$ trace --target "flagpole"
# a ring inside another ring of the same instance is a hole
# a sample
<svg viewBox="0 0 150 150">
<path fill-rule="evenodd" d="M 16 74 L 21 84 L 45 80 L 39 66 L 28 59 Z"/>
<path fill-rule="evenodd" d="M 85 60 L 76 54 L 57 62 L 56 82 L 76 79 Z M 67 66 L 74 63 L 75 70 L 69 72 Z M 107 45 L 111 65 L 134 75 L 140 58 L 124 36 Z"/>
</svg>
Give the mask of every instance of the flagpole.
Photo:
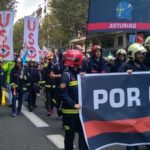
<svg viewBox="0 0 150 150">
<path fill-rule="evenodd" d="M 89 20 L 90 8 L 91 0 L 89 0 L 88 5 L 88 10 L 87 8 L 88 13 L 87 22 L 86 28 L 86 32 L 85 39 L 86 37 L 85 42 L 85 56 L 87 52 L 88 38 L 88 24 Z"/>
</svg>

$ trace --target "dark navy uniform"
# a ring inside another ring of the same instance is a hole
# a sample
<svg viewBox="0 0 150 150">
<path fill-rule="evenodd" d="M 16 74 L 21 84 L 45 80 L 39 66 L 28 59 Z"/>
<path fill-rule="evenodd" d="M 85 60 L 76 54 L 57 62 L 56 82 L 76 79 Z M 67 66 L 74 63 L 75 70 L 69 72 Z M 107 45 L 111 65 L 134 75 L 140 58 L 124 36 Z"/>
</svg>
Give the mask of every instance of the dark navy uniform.
<svg viewBox="0 0 150 150">
<path fill-rule="evenodd" d="M 46 115 L 51 115 L 54 104 L 53 103 L 53 98 L 55 98 L 55 97 L 54 93 L 55 95 L 56 86 L 56 82 L 55 80 L 51 78 L 51 73 L 53 65 L 52 65 L 50 62 L 46 68 L 44 68 L 43 73 L 43 80 L 45 81 L 45 85 L 46 101 L 46 107 L 48 114 Z"/>
<path fill-rule="evenodd" d="M 28 90 L 29 94 L 28 99 L 28 105 L 29 111 L 30 111 L 34 110 L 32 109 L 36 107 L 36 94 L 39 93 L 39 88 L 40 74 L 38 68 L 34 67 L 30 67 L 29 65 L 28 72 Z"/>
<path fill-rule="evenodd" d="M 63 116 L 63 121 L 65 132 L 65 150 L 72 150 L 73 148 L 73 143 L 75 135 L 75 132 L 78 132 L 79 134 L 79 149 L 82 150 L 86 150 L 88 149 L 86 144 L 85 141 L 83 132 L 81 124 L 79 117 L 79 110 L 74 108 L 74 105 L 77 104 L 78 104 L 78 90 L 77 75 L 79 72 L 74 70 L 70 68 L 69 69 L 68 71 L 63 73 L 62 76 L 61 80 L 61 84 L 65 84 L 66 85 L 63 89 L 62 87 L 61 95 L 63 100 L 62 110 Z"/>
<path fill-rule="evenodd" d="M 109 71 L 107 64 L 107 62 L 102 58 L 100 58 L 97 62 L 96 59 L 92 58 L 91 60 L 90 58 L 89 67 L 89 72 L 92 73 L 104 73 Z"/>
<path fill-rule="evenodd" d="M 22 68 L 18 68 L 16 65 L 12 70 L 10 74 L 10 81 L 12 89 L 12 96 L 13 94 L 12 103 L 12 116 L 14 117 L 16 114 L 17 112 L 18 114 L 21 113 L 21 111 L 23 100 L 23 95 L 26 90 L 27 90 L 26 88 L 27 72 L 23 71 Z M 18 97 L 18 107 L 16 110 L 16 101 Z"/>
</svg>

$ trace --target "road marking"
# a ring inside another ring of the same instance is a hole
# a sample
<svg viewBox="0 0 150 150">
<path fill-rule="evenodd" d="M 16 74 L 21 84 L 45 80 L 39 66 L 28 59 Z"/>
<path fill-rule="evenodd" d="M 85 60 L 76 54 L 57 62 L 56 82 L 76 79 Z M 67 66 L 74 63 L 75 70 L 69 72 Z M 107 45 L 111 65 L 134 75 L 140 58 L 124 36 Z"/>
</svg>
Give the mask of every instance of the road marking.
<svg viewBox="0 0 150 150">
<path fill-rule="evenodd" d="M 63 136 L 59 134 L 54 134 L 56 135 L 47 135 L 46 137 L 52 142 L 53 142 L 54 145 L 59 149 L 64 149 L 64 137 Z M 73 147 L 76 148 L 75 144 Z"/>
<path fill-rule="evenodd" d="M 48 135 L 46 136 L 49 140 L 53 142 L 58 149 L 64 149 L 64 137 L 62 135 L 58 134 L 54 135 Z"/>
<path fill-rule="evenodd" d="M 28 111 L 26 107 L 24 106 L 22 106 L 22 112 L 33 124 L 37 127 L 48 127 L 50 126 L 36 115 L 33 113 Z"/>
</svg>

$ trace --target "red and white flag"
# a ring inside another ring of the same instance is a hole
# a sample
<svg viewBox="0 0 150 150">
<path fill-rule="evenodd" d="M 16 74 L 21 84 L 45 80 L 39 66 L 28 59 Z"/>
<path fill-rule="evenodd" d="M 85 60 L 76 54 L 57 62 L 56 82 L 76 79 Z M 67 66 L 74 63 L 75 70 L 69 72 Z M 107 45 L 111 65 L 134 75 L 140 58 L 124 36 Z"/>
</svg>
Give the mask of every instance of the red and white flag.
<svg viewBox="0 0 150 150">
<path fill-rule="evenodd" d="M 28 46 L 28 50 L 27 61 L 30 59 L 33 59 L 38 62 L 40 61 L 39 57 L 39 53 L 40 49 L 38 43 L 38 39 L 39 23 L 39 19 L 37 18 L 35 18 L 31 16 L 29 17 L 25 17 L 24 20 L 24 44 L 25 42 Z"/>
<path fill-rule="evenodd" d="M 14 17 L 14 13 L 15 15 L 14 11 L 0 11 L 0 57 L 1 57 L 5 60 L 14 60 L 13 42 L 13 31 Z"/>
</svg>

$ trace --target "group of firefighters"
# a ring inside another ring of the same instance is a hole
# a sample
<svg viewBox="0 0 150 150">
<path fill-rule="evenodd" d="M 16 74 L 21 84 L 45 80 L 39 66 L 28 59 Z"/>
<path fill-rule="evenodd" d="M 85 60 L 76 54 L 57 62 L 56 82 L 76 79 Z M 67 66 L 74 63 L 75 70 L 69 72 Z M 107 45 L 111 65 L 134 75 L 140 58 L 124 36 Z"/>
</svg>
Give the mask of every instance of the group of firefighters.
<svg viewBox="0 0 150 150">
<path fill-rule="evenodd" d="M 12 111 L 11 116 L 14 117 L 17 115 L 21 115 L 22 106 L 24 98 L 28 104 L 28 108 L 31 113 L 36 106 L 36 96 L 39 96 L 40 89 L 43 89 L 44 97 L 45 107 L 47 111 L 47 116 L 51 116 L 56 107 L 59 117 L 61 114 L 63 117 L 63 127 L 65 130 L 65 150 L 73 150 L 73 143 L 75 135 L 75 131 L 79 133 L 79 150 L 87 150 L 89 149 L 85 141 L 83 131 L 79 117 L 79 112 L 80 106 L 78 100 L 78 88 L 77 75 L 79 74 L 83 75 L 86 73 L 92 73 L 127 72 L 131 75 L 133 71 L 146 71 L 150 70 L 150 35 L 145 41 L 144 46 L 138 43 L 134 43 L 129 46 L 126 50 L 120 49 L 116 51 L 116 58 L 110 55 L 106 58 L 103 58 L 103 48 L 99 45 L 93 45 L 91 49 L 91 57 L 89 58 L 83 54 L 81 45 L 76 45 L 74 49 L 68 50 L 63 54 L 59 54 L 59 61 L 53 64 L 54 54 L 51 52 L 47 53 L 45 59 L 39 64 L 33 59 L 28 60 L 27 65 L 22 65 L 22 61 L 20 58 L 16 58 L 14 62 L 10 61 L 4 62 L 3 58 L 0 58 L 0 99 L 2 96 L 2 90 L 7 90 L 10 107 L 12 107 Z M 135 150 L 139 149 L 138 146 L 131 146 L 126 148 L 129 150 Z M 148 150 L 150 146 L 146 146 Z M 16 103 L 18 99 L 18 106 Z"/>
</svg>

